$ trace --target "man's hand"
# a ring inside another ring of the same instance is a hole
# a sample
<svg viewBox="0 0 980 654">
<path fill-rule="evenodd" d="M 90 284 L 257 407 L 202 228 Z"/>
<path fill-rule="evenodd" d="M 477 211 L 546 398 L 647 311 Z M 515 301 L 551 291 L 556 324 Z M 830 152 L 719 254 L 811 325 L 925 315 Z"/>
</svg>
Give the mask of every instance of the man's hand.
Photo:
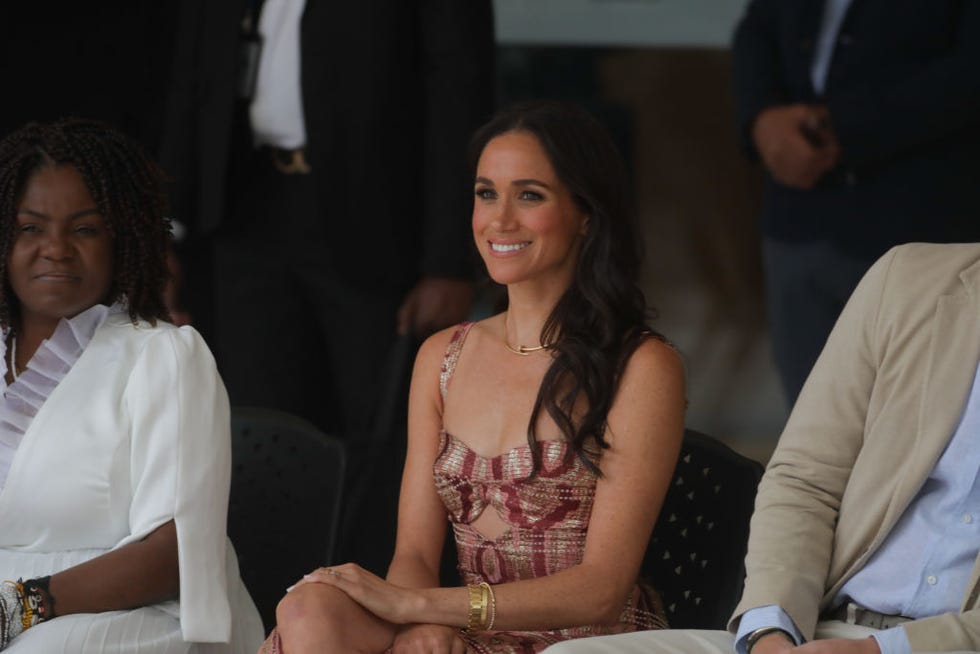
<svg viewBox="0 0 980 654">
<path fill-rule="evenodd" d="M 796 646 L 794 642 L 783 632 L 776 631 L 763 636 L 752 647 L 751 654 L 782 654 L 793 651 Z"/>
<path fill-rule="evenodd" d="M 474 293 L 473 286 L 469 281 L 447 278 L 425 277 L 408 293 L 397 314 L 397 330 L 399 334 L 413 333 L 421 340 L 436 331 L 462 321 L 468 316 Z"/>
<path fill-rule="evenodd" d="M 753 126 L 752 139 L 765 165 L 776 181 L 786 186 L 807 190 L 813 188 L 826 173 L 837 165 L 840 157 L 840 148 L 835 135 L 829 124 L 826 108 L 800 104 L 770 107 L 760 113 Z"/>
<path fill-rule="evenodd" d="M 869 637 L 857 639 L 846 639 L 842 638 L 834 639 L 818 640 L 807 643 L 792 650 L 793 654 L 880 654 L 880 649 L 877 642 L 874 638 Z M 758 646 L 753 650 L 753 654 L 759 654 Z"/>
<path fill-rule="evenodd" d="M 877 642 L 874 638 L 848 639 L 841 638 L 835 639 L 816 640 L 797 646 L 784 634 L 779 632 L 775 632 L 764 636 L 758 640 L 752 649 L 752 654 L 881 654 Z"/>
</svg>

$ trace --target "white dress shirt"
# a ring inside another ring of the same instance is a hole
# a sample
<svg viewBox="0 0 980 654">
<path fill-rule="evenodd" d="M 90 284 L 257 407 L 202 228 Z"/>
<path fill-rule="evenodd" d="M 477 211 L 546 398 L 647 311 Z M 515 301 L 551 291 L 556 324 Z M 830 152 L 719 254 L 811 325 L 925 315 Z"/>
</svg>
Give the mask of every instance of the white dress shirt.
<svg viewBox="0 0 980 654">
<path fill-rule="evenodd" d="M 828 71 L 843 20 L 852 0 L 825 0 L 824 11 L 821 27 L 816 43 L 814 56 L 811 66 L 811 80 L 814 88 L 819 95 L 824 92 Z"/>
<path fill-rule="evenodd" d="M 301 21 L 305 6 L 305 0 L 266 0 L 262 8 L 258 29 L 263 44 L 259 62 L 254 96 L 249 109 L 249 116 L 256 145 L 267 145 L 285 149 L 294 149 L 306 145 L 305 121 L 302 102 L 300 36 Z"/>
</svg>

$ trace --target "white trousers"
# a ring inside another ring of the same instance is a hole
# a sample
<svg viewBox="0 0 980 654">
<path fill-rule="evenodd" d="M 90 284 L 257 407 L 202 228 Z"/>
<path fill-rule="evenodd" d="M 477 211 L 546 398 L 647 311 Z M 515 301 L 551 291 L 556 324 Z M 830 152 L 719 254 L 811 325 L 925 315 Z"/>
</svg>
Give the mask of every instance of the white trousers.
<svg viewBox="0 0 980 654">
<path fill-rule="evenodd" d="M 733 635 L 724 631 L 666 629 L 571 640 L 554 645 L 545 650 L 545 654 L 731 654 L 735 652 Z M 864 638 L 875 632 L 872 628 L 854 625 L 838 621 L 822 621 L 817 625 L 815 640 L 834 638 Z"/>
</svg>

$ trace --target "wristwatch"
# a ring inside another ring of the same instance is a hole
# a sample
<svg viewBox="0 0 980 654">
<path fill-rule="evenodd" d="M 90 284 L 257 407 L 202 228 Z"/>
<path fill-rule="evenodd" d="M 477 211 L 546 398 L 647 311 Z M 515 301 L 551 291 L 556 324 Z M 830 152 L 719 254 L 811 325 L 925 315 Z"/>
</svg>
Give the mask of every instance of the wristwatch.
<svg viewBox="0 0 980 654">
<path fill-rule="evenodd" d="M 779 627 L 771 626 L 769 627 L 762 627 L 751 632 L 746 639 L 746 654 L 751 654 L 753 648 L 761 638 L 777 632 L 783 634 L 786 638 L 795 643 L 795 641 L 790 633 Z"/>
</svg>

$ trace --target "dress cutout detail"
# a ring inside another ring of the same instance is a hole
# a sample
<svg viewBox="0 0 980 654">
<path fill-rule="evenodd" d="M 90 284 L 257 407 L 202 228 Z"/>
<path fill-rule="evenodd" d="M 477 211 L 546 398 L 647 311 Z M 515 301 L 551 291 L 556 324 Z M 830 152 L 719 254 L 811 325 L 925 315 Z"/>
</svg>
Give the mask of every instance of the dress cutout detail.
<svg viewBox="0 0 980 654">
<path fill-rule="evenodd" d="M 434 465 L 435 485 L 453 527 L 462 581 L 467 584 L 486 582 L 493 585 L 552 574 L 581 563 L 598 476 L 582 462 L 565 440 L 539 441 L 536 445 L 541 456 L 541 467 L 534 477 L 531 445 L 521 445 L 494 457 L 482 457 L 444 429 L 440 436 L 440 450 Z M 525 631 L 461 632 L 460 637 L 478 654 L 532 654 L 566 639 L 667 627 L 664 613 L 654 589 L 639 582 L 622 610 L 618 623 L 529 632 Z M 441 371 L 440 384 L 443 402 L 466 337 L 473 323 L 463 323 L 451 338 Z M 487 508 L 495 510 L 509 527 L 496 538 L 488 539 L 470 524 Z"/>
</svg>

